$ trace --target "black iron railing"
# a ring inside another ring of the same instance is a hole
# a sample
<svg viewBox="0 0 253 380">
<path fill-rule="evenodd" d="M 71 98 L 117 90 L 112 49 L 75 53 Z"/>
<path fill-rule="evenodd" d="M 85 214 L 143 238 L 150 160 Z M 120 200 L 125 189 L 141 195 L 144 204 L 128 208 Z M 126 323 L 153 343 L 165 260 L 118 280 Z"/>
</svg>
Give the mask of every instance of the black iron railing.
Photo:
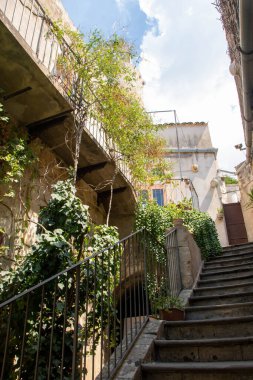
<svg viewBox="0 0 253 380">
<path fill-rule="evenodd" d="M 182 283 L 180 267 L 179 254 L 178 242 L 177 233 L 177 229 L 175 228 L 171 228 L 167 233 L 165 239 L 165 244 L 167 256 L 167 260 L 168 274 L 167 274 L 169 281 L 169 292 L 171 296 L 177 297 L 179 294 L 182 288 Z"/>
<path fill-rule="evenodd" d="M 167 238 L 167 249 L 156 243 L 144 229 L 120 241 L 112 247 L 93 255 L 16 296 L 0 304 L 0 366 L 1 380 L 16 379 L 107 379 L 111 378 L 143 329 L 154 306 L 154 294 L 168 294 L 177 287 L 172 283 L 177 281 L 177 276 L 173 276 L 176 260 L 167 260 L 166 252 L 176 255 L 175 230 L 171 231 Z"/>
<path fill-rule="evenodd" d="M 48 70 L 48 76 L 52 79 L 54 83 L 58 83 L 63 91 L 66 97 L 71 103 L 74 108 L 78 105 L 78 109 L 80 109 L 80 102 L 83 98 L 83 92 L 81 86 L 76 92 L 76 83 L 78 83 L 78 79 L 74 73 L 70 70 L 65 69 L 59 65 L 60 56 L 68 57 L 72 62 L 77 59 L 75 54 L 67 42 L 64 38 L 59 42 L 52 22 L 40 4 L 38 0 L 0 0 L 0 10 L 7 19 L 31 49 L 37 60 Z M 84 126 L 86 133 L 91 136 L 105 153 L 110 156 L 110 152 L 117 152 L 119 151 L 112 140 L 108 135 L 101 124 L 94 117 L 89 116 Z M 121 172 L 130 183 L 132 183 L 132 177 L 126 161 L 123 156 L 121 160 L 117 160 L 117 165 Z"/>
</svg>

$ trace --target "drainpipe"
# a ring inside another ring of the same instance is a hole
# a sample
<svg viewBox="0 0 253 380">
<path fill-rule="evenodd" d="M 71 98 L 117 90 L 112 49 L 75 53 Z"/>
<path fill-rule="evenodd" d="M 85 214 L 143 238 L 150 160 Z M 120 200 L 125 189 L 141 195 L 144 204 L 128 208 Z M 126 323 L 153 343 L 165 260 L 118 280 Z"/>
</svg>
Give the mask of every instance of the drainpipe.
<svg viewBox="0 0 253 380">
<path fill-rule="evenodd" d="M 253 22 L 253 0 L 240 0 L 239 5 L 239 13 L 240 35 L 240 48 L 241 60 L 242 80 L 243 102 L 243 120 L 245 137 L 246 151 L 246 161 L 247 163 L 251 162 L 252 158 L 251 156 L 252 144 L 253 116 L 252 112 L 253 102 L 253 30 L 252 26 Z"/>
</svg>

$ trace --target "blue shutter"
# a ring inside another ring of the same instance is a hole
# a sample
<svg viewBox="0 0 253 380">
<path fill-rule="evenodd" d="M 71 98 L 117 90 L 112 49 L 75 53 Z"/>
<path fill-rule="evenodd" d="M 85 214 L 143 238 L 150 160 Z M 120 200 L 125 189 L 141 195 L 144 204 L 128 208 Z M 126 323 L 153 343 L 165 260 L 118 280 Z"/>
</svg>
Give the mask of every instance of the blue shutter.
<svg viewBox="0 0 253 380">
<path fill-rule="evenodd" d="M 156 200 L 157 204 L 161 206 L 164 206 L 163 190 L 164 189 L 153 189 L 153 199 Z"/>
</svg>

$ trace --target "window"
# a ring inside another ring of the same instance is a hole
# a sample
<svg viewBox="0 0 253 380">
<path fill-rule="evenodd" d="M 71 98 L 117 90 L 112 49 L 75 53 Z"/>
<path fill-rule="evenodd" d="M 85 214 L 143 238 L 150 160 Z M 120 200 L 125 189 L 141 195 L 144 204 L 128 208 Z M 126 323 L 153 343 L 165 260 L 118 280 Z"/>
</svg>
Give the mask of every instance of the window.
<svg viewBox="0 0 253 380">
<path fill-rule="evenodd" d="M 156 200 L 157 204 L 161 206 L 165 205 L 164 204 L 163 191 L 163 189 L 153 189 L 153 199 Z"/>
</svg>

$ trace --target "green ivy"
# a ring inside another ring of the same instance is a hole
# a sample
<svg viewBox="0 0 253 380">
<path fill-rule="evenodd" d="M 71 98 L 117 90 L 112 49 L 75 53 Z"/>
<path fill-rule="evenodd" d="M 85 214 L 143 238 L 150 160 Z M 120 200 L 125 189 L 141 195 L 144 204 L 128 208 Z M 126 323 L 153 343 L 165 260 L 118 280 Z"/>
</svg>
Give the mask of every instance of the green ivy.
<svg viewBox="0 0 253 380">
<path fill-rule="evenodd" d="M 221 248 L 215 224 L 208 214 L 192 208 L 191 203 L 187 199 L 177 204 L 172 203 L 166 206 L 160 206 L 155 202 L 151 201 L 145 203 L 139 202 L 137 206 L 135 228 L 139 229 L 144 227 L 151 235 L 155 237 L 158 242 L 164 244 L 165 240 L 165 230 L 173 226 L 173 220 L 181 217 L 184 221 L 184 224 L 192 234 L 200 249 L 203 258 L 208 259 L 209 257 L 219 255 L 221 252 Z M 153 250 L 157 249 L 157 244 L 153 241 Z"/>
<path fill-rule="evenodd" d="M 6 113 L 2 104 L 0 102 L 0 184 L 5 185 L 5 192 L 2 196 L 14 197 L 15 193 L 15 184 L 19 182 L 23 176 L 26 168 L 34 161 L 35 157 L 28 143 L 28 138 L 27 134 L 23 132 L 21 128 L 18 128 Z"/>
<path fill-rule="evenodd" d="M 112 323 L 111 318 L 115 314 L 113 299 L 114 290 L 120 275 L 119 266 L 122 250 L 120 245 L 114 245 L 119 239 L 116 227 L 100 226 L 95 226 L 91 223 L 87 206 L 83 205 L 75 193 L 75 189 L 71 181 L 58 182 L 53 188 L 52 196 L 48 204 L 40 213 L 37 240 L 28 254 L 16 268 L 2 273 L 2 281 L 0 285 L 0 303 L 73 265 L 81 259 L 89 256 L 93 253 L 104 251 L 103 253 L 89 260 L 89 266 L 82 264 L 80 276 L 79 309 L 79 316 L 86 314 L 86 325 L 80 328 L 80 342 L 91 339 L 93 343 L 90 349 L 90 354 L 95 350 L 101 334 L 106 334 L 106 327 Z M 62 349 L 62 337 L 65 333 L 64 360 L 64 368 L 65 379 L 71 378 L 73 334 L 73 320 L 75 301 L 76 272 L 72 271 L 70 277 L 65 273 L 58 278 L 56 283 L 52 281 L 45 286 L 44 297 L 39 369 L 38 378 L 46 379 L 49 343 L 51 334 L 53 300 L 56 293 L 56 307 L 55 312 L 52 373 L 52 378 L 58 378 L 60 374 L 60 360 Z M 41 292 L 34 291 L 30 296 L 29 316 L 26 329 L 26 350 L 23 362 L 22 378 L 33 379 L 34 363 L 36 356 L 40 316 Z M 25 309 L 25 299 L 21 298 L 13 307 L 13 315 L 15 315 L 10 334 L 9 348 L 10 366 L 10 375 L 7 379 L 14 379 L 20 363 L 20 342 L 22 338 L 22 326 Z M 0 352 L 3 358 L 5 326 L 3 322 L 0 338 Z M 1 321 L 7 321 L 6 310 L 1 310 Z M 112 346 L 115 345 L 115 337 L 109 336 L 109 340 Z M 64 327 L 63 312 L 66 306 L 66 319 Z M 87 305 L 95 305 L 94 313 Z M 78 351 L 82 349 L 82 342 L 78 348 Z M 113 246 L 113 249 L 105 249 L 109 246 Z M 103 310 L 103 320 L 101 316 L 101 310 Z M 86 331 L 88 336 L 84 336 Z"/>
</svg>

